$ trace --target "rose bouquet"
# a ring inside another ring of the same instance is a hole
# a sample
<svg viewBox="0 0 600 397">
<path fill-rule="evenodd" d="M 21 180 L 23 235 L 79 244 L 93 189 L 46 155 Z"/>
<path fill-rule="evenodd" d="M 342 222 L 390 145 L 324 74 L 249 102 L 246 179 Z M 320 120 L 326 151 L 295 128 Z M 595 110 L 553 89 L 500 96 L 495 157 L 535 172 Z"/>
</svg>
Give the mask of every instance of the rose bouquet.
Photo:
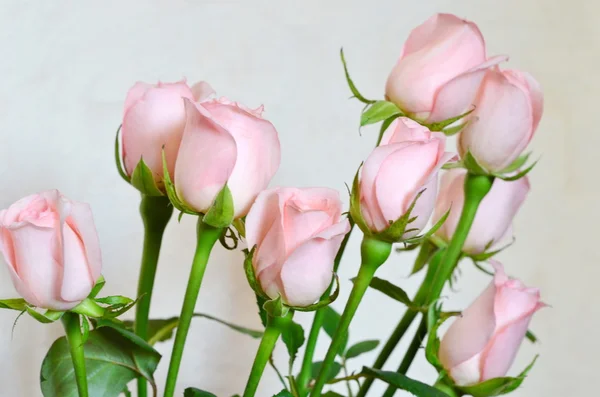
<svg viewBox="0 0 600 397">
<path fill-rule="evenodd" d="M 283 386 L 269 395 L 284 397 L 366 396 L 375 380 L 388 385 L 383 397 L 402 389 L 418 397 L 496 396 L 511 393 L 523 383 L 534 362 L 515 377 L 507 375 L 523 340 L 536 338 L 528 329 L 533 313 L 544 307 L 538 290 L 510 277 L 494 256 L 512 243 L 512 221 L 529 192 L 529 154 L 524 152 L 540 121 L 544 102 L 539 85 L 529 74 L 502 68 L 507 56 L 488 57 L 483 36 L 475 24 L 446 13 L 435 15 L 411 32 L 387 81 L 384 99 L 370 100 L 359 92 L 349 74 L 342 51 L 341 59 L 352 96 L 365 104 L 359 126 L 382 123 L 374 149 L 354 171 L 354 180 L 349 189 L 349 208 L 345 208 L 339 192 L 326 187 L 268 187 L 279 166 L 281 150 L 276 127 L 263 116 L 263 107 L 254 109 L 217 95 L 208 83 L 136 83 L 125 97 L 123 119 L 116 136 L 115 157 L 120 176 L 141 193 L 140 211 L 145 229 L 137 297 L 104 296 L 100 245 L 89 205 L 65 198 L 57 189 L 24 197 L 0 213 L 0 248 L 15 288 L 22 298 L 0 300 L 0 307 L 29 315 L 42 323 L 62 322 L 66 333 L 51 346 L 41 366 L 40 382 L 43 396 L 156 396 L 159 389 L 154 374 L 161 358 L 153 345 L 175 338 L 164 386 L 164 397 L 173 397 L 187 337 L 194 317 L 203 316 L 261 341 L 249 374 L 238 375 L 248 379 L 242 396 L 254 397 L 267 364 L 277 372 Z M 244 272 L 256 298 L 263 329 L 255 330 L 194 311 L 210 255 L 218 242 L 224 249 L 240 251 L 239 272 Z M 179 316 L 168 319 L 149 319 L 149 314 L 162 237 L 173 214 L 197 217 L 197 243 Z M 348 330 L 368 289 L 378 290 L 407 307 L 373 364 L 351 371 L 347 361 L 380 347 L 376 339 L 348 345 Z M 477 299 L 461 312 L 445 311 L 441 295 L 461 262 L 469 262 L 492 277 Z M 411 274 L 425 272 L 424 281 L 412 298 L 398 285 L 375 275 L 393 252 L 419 250 Z M 338 298 L 340 286 L 336 276 L 351 232 L 362 234 L 361 265 L 341 314 L 329 305 Z M 437 380 L 427 383 L 405 375 L 422 346 L 427 360 L 438 372 Z M 420 322 L 396 371 L 381 370 L 414 321 Z M 287 374 L 279 370 L 272 357 L 273 348 L 281 338 L 290 356 Z M 322 328 L 331 338 L 326 356 L 315 358 L 315 348 Z M 198 385 L 182 385 L 186 397 L 215 396 Z M 313 312 L 311 329 L 307 333 L 293 318 Z M 448 136 L 457 136 L 457 154 L 448 148 Z M 346 384 L 345 395 L 331 389 L 338 383 Z M 126 320 L 129 309 L 136 311 L 134 320 Z M 440 338 L 442 323 L 451 323 Z"/>
</svg>

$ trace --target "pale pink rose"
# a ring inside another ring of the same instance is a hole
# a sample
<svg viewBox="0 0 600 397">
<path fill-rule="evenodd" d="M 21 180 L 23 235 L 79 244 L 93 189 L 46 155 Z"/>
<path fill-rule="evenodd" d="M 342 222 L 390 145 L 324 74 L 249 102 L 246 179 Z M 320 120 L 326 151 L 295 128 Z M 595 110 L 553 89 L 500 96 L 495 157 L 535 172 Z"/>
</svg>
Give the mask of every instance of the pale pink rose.
<svg viewBox="0 0 600 397">
<path fill-rule="evenodd" d="M 406 238 L 413 236 L 425 226 L 433 210 L 437 191 L 437 173 L 442 166 L 455 156 L 445 151 L 445 136 L 441 133 L 431 131 L 408 118 L 400 118 L 391 125 L 385 133 L 380 146 L 375 149 L 367 159 L 362 168 L 360 180 L 360 192 L 361 212 L 369 229 L 374 232 L 380 232 L 388 228 L 390 224 L 404 215 L 419 192 L 425 190 L 418 200 L 411 215 L 418 218 L 408 225 L 408 229 L 418 229 L 405 235 Z"/>
<path fill-rule="evenodd" d="M 471 106 L 486 69 L 506 59 L 506 57 L 497 57 L 487 60 L 484 38 L 475 24 L 450 14 L 436 14 L 412 31 L 404 45 L 400 58 L 389 76 L 386 86 L 386 97 L 407 113 L 428 122 L 437 122 L 457 116 L 465 112 Z"/>
<path fill-rule="evenodd" d="M 529 74 L 514 70 L 502 71 L 496 67 L 487 71 L 475 102 L 476 107 L 474 112 L 469 116 L 469 122 L 461 133 L 458 142 L 459 153 L 464 156 L 468 150 L 487 171 L 500 171 L 512 163 L 525 149 L 532 138 L 537 128 L 543 112 L 543 95 L 540 87 L 536 80 Z"/>
<path fill-rule="evenodd" d="M 545 306 L 540 300 L 540 294 L 538 289 L 526 287 L 518 280 L 507 277 L 501 264 L 495 262 L 496 274 L 494 280 L 484 292 L 455 320 L 442 339 L 439 352 L 440 361 L 458 386 L 465 386 L 481 382 L 493 378 L 505 376 L 510 368 L 528 328 L 531 318 L 536 311 Z"/>
<path fill-rule="evenodd" d="M 266 188 L 279 167 L 280 159 L 280 146 L 277 132 L 272 124 L 262 117 L 262 107 L 252 110 L 241 105 L 222 98 L 197 104 L 186 99 L 185 104 L 187 119 L 181 145 L 178 153 L 175 169 L 175 186 L 180 199 L 190 207 L 199 212 L 206 212 L 212 205 L 216 196 L 222 189 L 226 183 L 231 191 L 234 203 L 235 218 L 245 216 L 259 192 Z"/>
<path fill-rule="evenodd" d="M 98 238 L 91 210 L 88 204 L 72 201 L 63 196 L 55 189 L 24 197 L 0 213 L 0 249 L 7 264 L 14 285 L 19 294 L 30 304 L 42 308 L 63 311 L 73 308 L 88 296 L 101 273 L 101 256 Z"/>
<path fill-rule="evenodd" d="M 487 246 L 489 250 L 499 248 L 503 244 L 507 243 L 512 236 L 512 220 L 525 200 L 530 189 L 529 181 L 526 176 L 515 181 L 509 182 L 496 177 L 493 183 L 492 188 L 479 205 L 474 221 L 463 247 L 463 251 L 470 254 L 478 254 L 485 251 Z M 435 234 L 443 240 L 449 242 L 456 229 L 464 203 L 464 182 L 466 173 L 465 169 L 454 169 L 444 173 L 441 179 L 440 191 L 437 199 L 432 222 L 437 222 L 450 208 L 450 214 L 444 223 Z"/>
<path fill-rule="evenodd" d="M 253 265 L 257 279 L 265 293 L 272 298 L 280 296 L 285 303 L 294 306 L 307 306 L 317 301 L 331 283 L 333 275 L 333 263 L 345 234 L 351 229 L 348 220 L 341 217 L 342 205 L 337 191 L 326 188 L 274 188 L 262 192 L 257 198 L 246 219 L 246 235 L 249 248 L 255 247 L 253 258 Z"/>
<path fill-rule="evenodd" d="M 185 81 L 173 83 L 159 83 L 155 85 L 139 82 L 130 89 L 125 100 L 122 128 L 122 143 L 123 161 L 127 174 L 131 175 L 142 157 L 152 172 L 157 182 L 161 182 L 163 174 L 162 155 L 163 145 L 170 173 L 174 170 L 175 159 L 180 143 L 186 119 L 183 98 L 198 101 L 202 101 L 214 92 L 206 82 L 200 82 L 190 88 Z"/>
</svg>

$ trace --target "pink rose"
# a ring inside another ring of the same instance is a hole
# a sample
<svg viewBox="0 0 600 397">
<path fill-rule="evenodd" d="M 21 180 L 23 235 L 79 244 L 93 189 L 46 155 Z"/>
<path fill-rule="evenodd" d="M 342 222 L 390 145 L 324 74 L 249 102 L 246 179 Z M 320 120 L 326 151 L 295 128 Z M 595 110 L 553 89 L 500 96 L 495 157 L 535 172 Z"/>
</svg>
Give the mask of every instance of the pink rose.
<svg viewBox="0 0 600 397">
<path fill-rule="evenodd" d="M 206 82 L 199 82 L 191 88 L 184 81 L 173 83 L 159 83 L 155 85 L 139 82 L 130 89 L 125 100 L 122 128 L 122 148 L 124 165 L 127 174 L 131 175 L 141 158 L 153 172 L 156 181 L 161 182 L 163 173 L 162 158 L 162 148 L 165 147 L 166 159 L 170 171 L 174 170 L 175 159 L 180 143 L 186 119 L 183 98 L 194 100 L 203 100 L 214 92 Z"/>
<path fill-rule="evenodd" d="M 432 212 L 437 192 L 437 174 L 442 165 L 455 156 L 445 151 L 445 137 L 442 133 L 430 131 L 425 127 L 407 118 L 398 118 L 388 129 L 382 138 L 381 146 L 377 147 L 366 160 L 362 168 L 360 182 L 360 192 L 361 212 L 369 229 L 374 232 L 380 232 L 388 228 L 390 224 L 404 215 L 419 192 L 425 190 L 416 203 L 412 215 L 418 218 L 407 227 L 418 229 L 407 234 L 405 238 L 413 236 L 425 226 Z"/>
<path fill-rule="evenodd" d="M 436 14 L 412 31 L 404 45 L 400 58 L 389 76 L 386 86 L 386 97 L 407 113 L 428 122 L 442 121 L 463 114 L 472 103 L 486 69 L 506 59 L 506 57 L 497 57 L 487 60 L 484 38 L 475 24 L 450 14 Z"/>
<path fill-rule="evenodd" d="M 19 294 L 31 305 L 47 309 L 63 311 L 73 308 L 88 296 L 101 273 L 101 254 L 97 235 L 91 210 L 88 204 L 68 200 L 55 189 L 24 197 L 0 213 L 0 249 L 7 264 L 14 285 Z"/>
<path fill-rule="evenodd" d="M 324 292 L 332 281 L 333 263 L 345 234 L 351 229 L 348 220 L 341 218 L 342 204 L 337 191 L 326 188 L 274 188 L 262 192 L 257 198 L 246 219 L 246 235 L 249 248 L 255 247 L 253 258 L 253 265 L 257 279 L 265 293 L 272 298 L 281 297 L 285 303 L 294 306 L 306 306 L 315 302 Z"/>
<path fill-rule="evenodd" d="M 539 289 L 525 287 L 519 280 L 507 278 L 501 264 L 495 262 L 496 274 L 494 280 L 484 292 L 455 320 L 442 339 L 439 352 L 440 361 L 458 386 L 465 386 L 481 382 L 493 378 L 505 376 L 513 362 L 534 313 L 545 305 L 540 300 Z"/>
<path fill-rule="evenodd" d="M 458 143 L 459 153 L 463 156 L 469 151 L 487 171 L 500 171 L 512 163 L 524 150 L 532 138 L 541 118 L 543 110 L 543 96 L 540 86 L 529 74 L 513 70 L 502 71 L 496 67 L 487 71 L 479 92 L 475 101 L 476 109 L 469 117 L 469 122 L 460 134 Z"/>
<path fill-rule="evenodd" d="M 262 107 L 252 110 L 234 102 L 223 99 L 196 104 L 186 99 L 185 104 L 187 120 L 175 167 L 175 186 L 180 199 L 191 208 L 199 212 L 206 212 L 212 205 L 216 196 L 227 183 L 233 197 L 235 219 L 246 215 L 259 192 L 266 188 L 280 165 L 280 146 L 277 132 L 272 124 L 262 117 Z"/>
<path fill-rule="evenodd" d="M 512 236 L 511 224 L 514 217 L 525 200 L 530 188 L 527 176 L 514 181 L 508 182 L 496 177 L 489 193 L 485 196 L 479 207 L 472 226 L 463 247 L 463 251 L 470 254 L 478 254 L 485 251 L 487 247 L 493 250 Z M 433 223 L 437 222 L 450 208 L 451 212 L 445 222 L 435 234 L 448 243 L 451 239 L 458 223 L 464 202 L 464 182 L 466 173 L 465 169 L 454 169 L 447 172 L 442 176 L 440 190 L 437 200 L 433 217 Z"/>
</svg>

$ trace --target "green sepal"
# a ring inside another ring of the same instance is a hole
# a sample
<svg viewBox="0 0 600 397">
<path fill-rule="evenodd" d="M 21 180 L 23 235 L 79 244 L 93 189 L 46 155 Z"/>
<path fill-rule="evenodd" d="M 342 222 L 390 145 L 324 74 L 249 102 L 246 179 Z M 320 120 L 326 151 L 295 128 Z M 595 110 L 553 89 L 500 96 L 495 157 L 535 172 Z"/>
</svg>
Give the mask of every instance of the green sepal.
<svg viewBox="0 0 600 397">
<path fill-rule="evenodd" d="M 81 329 L 82 337 L 82 343 L 85 344 L 88 339 L 90 331 L 90 324 L 88 318 L 85 316 L 80 316 L 82 315 L 79 316 Z"/>
<path fill-rule="evenodd" d="M 130 178 L 125 171 L 122 162 L 121 158 L 122 159 L 120 151 L 120 142 L 119 138 L 122 125 L 120 125 L 117 130 L 115 140 L 115 162 L 117 169 L 118 172 L 122 179 L 128 183 L 131 183 Z"/>
<path fill-rule="evenodd" d="M 232 226 L 238 231 L 238 234 L 241 238 L 245 238 L 246 236 L 245 221 L 241 218 L 237 218 L 232 222 Z"/>
<path fill-rule="evenodd" d="M 537 337 L 532 331 L 528 330 L 527 330 L 526 334 L 526 338 L 532 343 L 536 343 L 538 342 L 538 338 Z"/>
<path fill-rule="evenodd" d="M 438 337 L 437 332 L 443 321 L 440 321 L 441 305 L 435 303 L 430 306 L 427 315 L 427 326 L 428 332 L 427 343 L 425 349 L 425 355 L 428 362 L 440 372 L 445 371 L 439 359 L 438 355 L 440 344 L 440 340 Z"/>
<path fill-rule="evenodd" d="M 250 251 L 246 250 L 245 254 L 244 267 L 245 274 L 249 284 L 252 289 L 257 295 L 266 300 L 272 299 L 264 292 L 255 274 L 255 271 L 253 265 L 253 256 L 257 246 L 253 246 Z"/>
<path fill-rule="evenodd" d="M 268 314 L 273 317 L 284 317 L 288 315 L 289 309 L 283 302 L 280 295 L 275 299 L 268 300 L 264 303 L 263 307 Z"/>
<path fill-rule="evenodd" d="M 289 308 L 297 311 L 306 312 L 315 311 L 320 309 L 331 304 L 337 299 L 339 295 L 340 289 L 339 277 L 334 272 L 334 280 L 331 281 L 336 283 L 336 287 L 333 293 L 329 296 L 323 299 L 316 303 L 306 306 L 301 307 L 295 306 L 288 306 Z"/>
<path fill-rule="evenodd" d="M 407 226 L 414 221 L 417 217 L 411 217 L 411 214 L 415 206 L 417 201 L 426 190 L 421 190 L 412 201 L 407 211 L 401 217 L 394 221 L 390 221 L 390 226 L 381 232 L 375 233 L 370 232 L 373 237 L 379 240 L 391 243 L 401 242 L 405 233 L 415 230 L 413 229 L 407 229 Z M 415 240 L 415 237 L 405 241 Z"/>
<path fill-rule="evenodd" d="M 345 354 L 345 358 L 346 360 L 354 358 L 371 351 L 376 349 L 381 341 L 377 340 L 366 340 L 357 343 L 353 345 L 348 348 Z"/>
<path fill-rule="evenodd" d="M 349 74 L 343 50 L 341 47 L 340 51 L 340 55 L 343 66 L 346 79 L 348 85 L 354 97 L 360 101 L 367 104 L 371 104 L 377 101 L 367 99 L 359 92 L 351 78 Z"/>
<path fill-rule="evenodd" d="M 25 311 L 28 305 L 28 303 L 23 299 L 7 299 L 5 300 L 0 300 L 0 309 L 7 309 L 21 311 Z"/>
<path fill-rule="evenodd" d="M 100 275 L 91 291 L 89 295 L 89 298 L 95 298 L 103 288 L 104 287 L 106 283 L 105 278 L 101 275 Z"/>
<path fill-rule="evenodd" d="M 472 113 L 475 109 L 474 108 L 458 116 L 453 117 L 440 122 L 432 123 L 427 125 L 430 131 L 442 131 L 443 133 L 444 128 L 467 116 Z"/>
<path fill-rule="evenodd" d="M 147 166 L 142 157 L 134 169 L 132 174 L 130 182 L 132 186 L 139 190 L 142 194 L 150 196 L 163 196 L 164 194 L 157 185 L 155 180 L 151 169 Z"/>
<path fill-rule="evenodd" d="M 490 397 L 502 395 L 510 393 L 517 389 L 524 381 L 528 373 L 534 365 L 538 357 L 537 355 L 530 364 L 516 377 L 504 377 L 494 378 L 474 385 L 466 386 L 454 386 L 459 390 L 465 394 L 468 394 L 474 397 Z"/>
<path fill-rule="evenodd" d="M 97 298 L 94 300 L 98 303 L 100 303 L 110 306 L 108 307 L 119 308 L 129 305 L 134 302 L 134 300 L 130 298 L 118 295 L 114 295 L 116 296 L 109 296 L 102 298 Z"/>
<path fill-rule="evenodd" d="M 427 232 L 422 235 L 412 237 L 404 241 L 407 244 L 420 244 L 426 241 L 437 231 L 441 228 L 447 219 L 450 213 L 451 209 L 448 209 L 446 212 Z"/>
<path fill-rule="evenodd" d="M 516 160 L 515 160 L 508 166 L 498 172 L 500 174 L 508 174 L 516 171 L 523 167 L 531 155 L 531 152 L 519 156 Z"/>
<path fill-rule="evenodd" d="M 410 275 L 416 274 L 425 267 L 430 260 L 437 251 L 437 246 L 430 240 L 432 239 L 428 239 L 423 241 L 423 243 L 419 246 L 421 247 L 418 254 L 416 258 L 412 269 Z"/>
<path fill-rule="evenodd" d="M 207 224 L 216 228 L 224 228 L 230 226 L 234 219 L 234 206 L 232 194 L 227 184 L 226 183 L 217 195 L 212 205 L 203 217 L 202 221 Z"/>
<path fill-rule="evenodd" d="M 59 311 L 47 310 L 43 313 L 36 311 L 35 307 L 27 305 L 25 309 L 30 316 L 41 323 L 47 324 L 52 323 L 60 319 L 64 313 L 63 311 Z"/>
<path fill-rule="evenodd" d="M 170 202 L 177 209 L 183 213 L 194 215 L 199 215 L 201 214 L 190 208 L 179 198 L 174 185 L 170 176 L 168 168 L 166 159 L 166 155 L 163 146 L 162 153 L 163 177 L 164 187 Z M 178 219 L 181 220 L 182 213 Z"/>
<path fill-rule="evenodd" d="M 376 123 L 390 118 L 395 116 L 397 117 L 403 115 L 401 111 L 394 103 L 382 100 L 379 100 L 371 105 L 362 113 L 360 123 L 360 127 Z"/>
<path fill-rule="evenodd" d="M 342 366 L 338 361 L 334 361 L 331 366 L 328 373 L 325 376 L 325 382 L 328 382 L 336 377 L 340 373 Z M 311 368 L 311 378 L 315 380 L 320 373 L 323 361 L 313 362 Z"/>
<path fill-rule="evenodd" d="M 510 181 L 515 181 L 527 175 L 537 164 L 537 162 L 540 160 L 536 160 L 535 162 L 530 165 L 530 166 L 514 175 L 509 176 L 501 174 L 502 173 L 493 173 L 492 175 L 505 181 L 512 182 Z"/>
<path fill-rule="evenodd" d="M 462 166 L 468 170 L 470 174 L 477 175 L 491 175 L 477 160 L 470 151 L 467 151 L 462 160 Z"/>
<path fill-rule="evenodd" d="M 184 397 L 217 397 L 215 394 L 202 390 L 195 388 L 186 388 L 184 391 Z"/>
<path fill-rule="evenodd" d="M 495 242 L 491 241 L 487 244 L 485 249 L 483 253 L 477 254 L 465 254 L 468 256 L 473 260 L 478 262 L 481 261 L 485 261 L 491 258 L 504 250 L 509 247 L 514 243 L 515 239 L 513 238 L 511 242 L 495 250 L 489 251 L 488 250 L 493 244 Z"/>
<path fill-rule="evenodd" d="M 360 197 L 360 185 L 359 178 L 360 170 L 363 164 L 361 163 L 355 175 L 353 182 L 350 198 L 350 217 L 354 222 L 361 230 L 366 235 L 370 235 L 372 233 L 366 223 L 362 214 L 361 208 Z"/>
<path fill-rule="evenodd" d="M 450 137 L 455 135 L 462 131 L 466 126 L 469 122 L 465 122 L 465 123 L 452 127 L 448 127 L 441 130 L 440 132 L 444 133 L 447 137 Z"/>
</svg>

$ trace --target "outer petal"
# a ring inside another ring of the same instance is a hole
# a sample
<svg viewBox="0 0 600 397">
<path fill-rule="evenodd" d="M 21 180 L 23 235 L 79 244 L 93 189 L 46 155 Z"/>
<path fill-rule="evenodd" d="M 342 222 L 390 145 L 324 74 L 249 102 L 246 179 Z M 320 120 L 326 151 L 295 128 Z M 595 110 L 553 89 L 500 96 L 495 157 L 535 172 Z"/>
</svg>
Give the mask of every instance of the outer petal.
<svg viewBox="0 0 600 397">
<path fill-rule="evenodd" d="M 531 74 L 516 70 L 507 70 L 503 73 L 509 80 L 515 84 L 518 82 L 524 86 L 524 90 L 528 91 L 532 105 L 533 117 L 533 131 L 536 130 L 543 114 L 543 93 L 540 85 Z"/>
<path fill-rule="evenodd" d="M 67 302 L 72 302 L 76 304 L 88 296 L 94 284 L 86 256 L 85 248 L 83 242 L 74 230 L 68 224 L 64 224 L 62 232 L 63 242 L 62 285 L 60 291 L 61 299 Z"/>
<path fill-rule="evenodd" d="M 446 212 L 450 209 L 451 211 L 443 225 L 438 230 L 435 234 L 447 242 L 451 239 L 459 219 L 462 207 L 464 204 L 464 196 L 461 194 L 463 189 L 464 177 L 467 171 L 463 169 L 452 169 L 443 173 L 441 180 L 440 188 L 433 215 L 432 223 L 437 223 Z"/>
<path fill-rule="evenodd" d="M 194 209 L 200 212 L 206 212 L 212 205 L 215 197 L 229 179 L 235 166 L 238 153 L 235 140 L 229 132 L 212 119 L 211 115 L 204 109 L 185 99 L 186 123 L 181 145 L 177 157 L 177 162 L 175 172 L 175 186 L 180 197 L 184 201 Z"/>
<path fill-rule="evenodd" d="M 245 221 L 246 235 L 246 239 L 249 247 L 251 248 L 260 243 L 264 238 L 274 221 L 280 216 L 279 210 L 279 193 L 282 189 L 277 187 L 262 191 L 257 197 L 248 214 Z"/>
<path fill-rule="evenodd" d="M 485 61 L 485 45 L 482 35 L 476 25 L 449 14 L 437 14 L 411 32 L 404 48 L 402 56 L 388 79 L 386 87 L 386 94 L 390 100 L 406 110 L 413 113 L 428 112 L 432 109 L 436 91 L 444 84 L 459 74 L 476 66 Z"/>
<path fill-rule="evenodd" d="M 161 88 L 151 88 L 143 96 L 128 109 L 124 116 L 122 128 L 123 150 L 124 164 L 127 172 L 130 176 L 142 157 L 153 172 L 157 181 L 162 180 L 162 151 L 164 145 L 169 171 L 173 172 L 175 161 L 186 119 L 184 106 L 182 98 L 193 99 L 193 95 L 187 86 L 179 84 L 169 85 L 163 84 Z"/>
<path fill-rule="evenodd" d="M 240 217 L 246 215 L 252 203 L 259 192 L 265 189 L 279 167 L 280 159 L 280 145 L 277 132 L 270 122 L 235 104 L 224 103 L 217 101 L 210 101 L 202 104 L 210 113 L 214 120 L 230 133 L 235 140 L 237 148 L 237 156 L 235 165 L 228 180 L 228 185 L 231 190 L 234 201 L 235 216 Z"/>
<path fill-rule="evenodd" d="M 440 87 L 435 96 L 434 102 L 431 113 L 426 121 L 430 123 L 446 120 L 459 115 L 467 111 L 469 107 L 474 105 L 474 101 L 483 79 L 485 75 L 486 70 L 508 59 L 506 56 L 497 56 L 455 77 Z"/>
<path fill-rule="evenodd" d="M 332 281 L 333 263 L 344 236 L 349 230 L 349 221 L 345 220 L 340 224 L 332 226 L 336 231 L 331 233 L 325 232 L 326 237 L 316 237 L 299 246 L 288 258 L 282 268 L 280 277 L 285 291 L 284 299 L 287 303 L 294 306 L 306 306 L 315 302 L 324 292 Z"/>
<path fill-rule="evenodd" d="M 153 85 L 147 83 L 141 82 L 136 82 L 133 87 L 130 88 L 125 99 L 124 106 L 124 114 L 140 100 L 141 100 L 148 90 L 153 89 Z"/>
<path fill-rule="evenodd" d="M 377 201 L 387 224 L 396 220 L 405 213 L 415 196 L 428 180 L 431 172 L 438 160 L 439 144 L 436 140 L 425 143 L 417 143 L 405 148 L 401 148 L 388 156 L 382 165 L 377 176 L 375 185 Z M 425 200 L 418 204 L 421 212 L 430 215 L 434 204 L 432 200 Z M 426 209 L 422 206 L 425 201 L 430 201 L 431 207 Z"/>
<path fill-rule="evenodd" d="M 456 367 L 482 352 L 493 335 L 496 324 L 494 310 L 494 300 L 496 293 L 496 285 L 492 282 L 476 300 L 463 312 L 461 317 L 457 318 L 448 330 L 442 339 L 439 352 L 439 358 L 445 368 L 451 371 Z M 473 374 L 469 378 L 474 378 L 476 382 L 479 374 Z M 470 376 L 462 375 L 466 377 Z"/>
<path fill-rule="evenodd" d="M 515 160 L 526 147 L 533 134 L 533 114 L 529 94 L 520 87 L 513 84 L 498 69 L 489 69 L 476 103 L 476 110 L 471 114 L 469 123 L 461 133 L 459 137 L 459 149 L 462 156 L 469 150 L 482 165 L 491 171 L 500 171 Z"/>
<path fill-rule="evenodd" d="M 66 221 L 68 224 L 78 236 L 84 247 L 90 274 L 94 284 L 101 274 L 102 268 L 102 262 L 100 245 L 90 204 L 71 201 L 71 209 L 70 214 Z"/>
</svg>

